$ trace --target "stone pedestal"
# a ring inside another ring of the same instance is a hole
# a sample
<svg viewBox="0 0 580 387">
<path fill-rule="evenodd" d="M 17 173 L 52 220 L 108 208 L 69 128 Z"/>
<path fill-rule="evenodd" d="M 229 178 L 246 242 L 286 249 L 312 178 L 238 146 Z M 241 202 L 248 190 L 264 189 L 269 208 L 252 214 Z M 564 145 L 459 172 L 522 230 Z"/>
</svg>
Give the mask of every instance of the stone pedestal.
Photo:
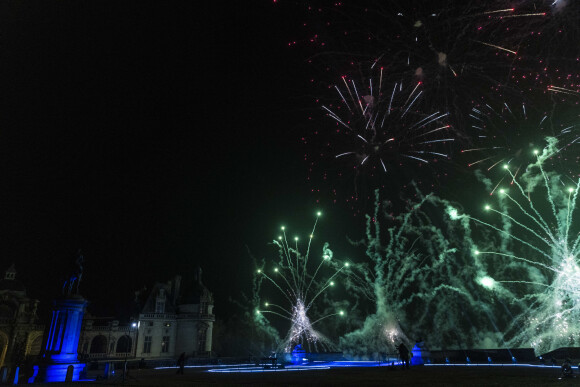
<svg viewBox="0 0 580 387">
<path fill-rule="evenodd" d="M 292 363 L 296 365 L 303 364 L 309 361 L 307 359 L 306 356 L 306 350 L 304 350 L 300 344 L 297 344 L 294 348 L 291 354 L 292 356 Z"/>
<path fill-rule="evenodd" d="M 79 362 L 77 351 L 80 336 L 81 326 L 85 307 L 87 302 L 82 296 L 71 296 L 66 298 L 53 301 L 52 314 L 50 328 L 45 341 L 45 346 L 36 382 L 55 382 L 78 381 L 80 372 L 84 369 L 84 364 Z"/>
<path fill-rule="evenodd" d="M 423 365 L 426 363 L 428 363 L 431 355 L 429 351 L 424 347 L 424 343 L 422 342 L 416 342 L 415 346 L 413 347 L 412 352 L 411 365 Z"/>
</svg>

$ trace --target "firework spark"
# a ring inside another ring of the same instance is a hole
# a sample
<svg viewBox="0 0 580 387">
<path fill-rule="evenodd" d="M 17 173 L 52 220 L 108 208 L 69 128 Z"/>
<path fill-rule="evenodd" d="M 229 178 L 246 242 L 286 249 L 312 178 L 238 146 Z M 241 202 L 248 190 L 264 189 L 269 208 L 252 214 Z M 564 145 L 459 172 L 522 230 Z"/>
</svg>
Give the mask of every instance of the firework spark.
<svg viewBox="0 0 580 387">
<path fill-rule="evenodd" d="M 422 82 L 426 104 L 436 110 L 450 111 L 450 121 L 456 127 L 461 127 L 465 121 L 465 107 L 480 94 L 491 94 L 498 85 L 503 84 L 509 79 L 512 63 L 515 59 L 522 40 L 529 39 L 529 34 L 513 33 L 516 26 L 522 29 L 529 20 L 545 19 L 545 12 L 528 12 L 526 7 L 506 7 L 502 1 L 440 1 L 428 2 L 417 0 L 404 2 L 388 0 L 384 1 L 352 2 L 338 2 L 330 6 L 320 5 L 308 7 L 308 16 L 303 25 L 308 37 L 305 41 L 312 49 L 309 61 L 320 77 L 313 77 L 313 82 L 328 82 L 328 75 L 334 72 L 355 71 L 360 63 L 372 68 L 382 67 L 406 82 Z"/>
<path fill-rule="evenodd" d="M 423 88 L 421 83 L 387 82 L 387 75 L 382 68 L 375 72 L 375 76 L 358 81 L 345 75 L 333 88 L 336 98 L 322 104 L 323 111 L 333 124 L 329 129 L 316 131 L 316 145 L 324 145 L 322 153 L 309 159 L 311 174 L 320 173 L 315 167 L 323 167 L 322 175 L 329 180 L 341 180 L 345 177 L 353 177 L 353 190 L 348 190 L 347 198 L 366 203 L 372 203 L 373 189 L 384 188 L 388 181 L 392 183 L 396 180 L 410 182 L 411 179 L 432 181 L 440 162 L 450 159 L 450 147 L 455 139 L 455 133 L 448 121 L 448 112 L 442 111 L 423 112 Z M 319 181 L 316 175 L 312 181 Z"/>
<path fill-rule="evenodd" d="M 369 313 L 363 327 L 348 334 L 341 339 L 341 349 L 352 355 L 365 356 L 386 350 L 395 350 L 395 346 L 402 341 L 412 344 L 411 338 L 424 337 L 431 348 L 441 348 L 453 343 L 458 346 L 485 347 L 491 342 L 496 345 L 501 334 L 497 328 L 489 328 L 497 325 L 492 308 L 482 302 L 475 282 L 471 279 L 479 269 L 471 263 L 471 232 L 444 216 L 448 203 L 434 195 L 426 195 L 418 202 L 411 204 L 405 212 L 395 217 L 384 216 L 378 197 L 374 215 L 367 217 L 367 238 L 355 244 L 365 247 L 367 260 L 354 262 L 349 269 L 346 284 L 349 289 L 369 300 L 375 309 Z M 381 222 L 393 224 L 386 229 L 381 227 Z"/>
<path fill-rule="evenodd" d="M 512 190 L 501 188 L 497 206 L 486 205 L 485 210 L 500 217 L 501 227 L 491 220 L 483 220 L 471 217 L 473 221 L 498 232 L 503 240 L 500 249 L 474 250 L 475 259 L 485 264 L 486 260 L 493 261 L 478 275 L 478 283 L 520 309 L 505 330 L 505 341 L 511 345 L 531 345 L 539 354 L 565 346 L 577 345 L 580 339 L 580 289 L 578 285 L 580 281 L 580 234 L 574 221 L 580 181 L 573 182 L 554 173 L 546 173 L 542 164 L 555 149 L 548 146 L 520 178 L 506 165 L 506 169 L 514 182 Z"/>
<path fill-rule="evenodd" d="M 290 321 L 290 327 L 283 343 L 284 348 L 278 348 L 289 353 L 295 345 L 300 344 L 310 351 L 326 351 L 335 347 L 331 340 L 313 328 L 316 323 L 333 316 L 344 316 L 345 312 L 340 310 L 320 316 L 312 323 L 310 315 L 319 297 L 335 285 L 336 278 L 349 264 L 348 262 L 338 263 L 333 260 L 333 253 L 330 249 L 328 243 L 324 244 L 321 257 L 317 262 L 310 258 L 311 245 L 319 218 L 322 214 L 318 212 L 314 226 L 308 239 L 306 253 L 302 254 L 299 249 L 299 239 L 295 236 L 293 245 L 288 243 L 285 226 L 281 228 L 282 234 L 274 243 L 279 249 L 279 260 L 275 266 L 267 272 L 264 267 L 257 270 L 258 284 L 255 290 L 255 298 L 259 301 L 263 294 L 262 280 L 271 285 L 272 290 L 284 299 L 280 303 L 264 302 L 262 307 L 255 312 L 260 315 L 270 314 Z M 332 273 L 323 279 L 322 272 L 327 273 Z M 275 299 L 279 297 L 272 295 Z"/>
<path fill-rule="evenodd" d="M 521 174 L 546 142 L 554 143 L 558 142 L 562 146 L 549 148 L 554 152 L 545 156 L 554 163 L 564 160 L 563 153 L 568 150 L 580 140 L 579 125 L 575 123 L 567 125 L 558 122 L 548 113 L 535 110 L 523 102 L 518 105 L 505 103 L 496 107 L 497 103 L 481 103 L 472 108 L 470 115 L 471 120 L 470 131 L 474 146 L 466 148 L 461 151 L 468 160 L 468 167 L 480 168 L 499 176 L 490 194 L 494 194 L 498 187 L 503 183 L 513 184 L 516 177 Z M 504 164 L 511 166 L 509 170 L 503 169 Z M 568 167 L 575 169 L 575 165 Z"/>
</svg>

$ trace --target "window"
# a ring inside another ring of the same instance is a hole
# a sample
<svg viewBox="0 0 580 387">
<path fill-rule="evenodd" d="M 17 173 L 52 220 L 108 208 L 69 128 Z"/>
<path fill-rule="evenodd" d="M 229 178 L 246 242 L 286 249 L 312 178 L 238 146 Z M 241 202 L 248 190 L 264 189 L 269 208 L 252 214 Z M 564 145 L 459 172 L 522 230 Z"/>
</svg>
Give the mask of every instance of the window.
<svg viewBox="0 0 580 387">
<path fill-rule="evenodd" d="M 89 352 L 93 354 L 96 353 L 106 353 L 107 349 L 107 341 L 106 337 L 102 335 L 98 335 L 91 340 L 91 344 Z"/>
<path fill-rule="evenodd" d="M 30 347 L 28 355 L 37 355 L 41 352 L 42 344 L 42 336 L 35 338 L 30 345 Z M 84 342 L 84 353 L 86 353 L 88 349 L 88 342 Z"/>
<path fill-rule="evenodd" d="M 125 335 L 124 334 L 117 342 L 116 349 L 116 353 L 127 353 L 131 352 L 132 342 L 131 338 L 129 336 Z"/>
<path fill-rule="evenodd" d="M 162 353 L 166 353 L 169 352 L 170 338 L 170 336 L 163 336 L 162 343 L 161 342 L 162 347 L 161 351 Z"/>
<path fill-rule="evenodd" d="M 156 304 L 155 313 L 164 313 L 165 307 L 165 300 L 163 299 L 157 299 Z"/>
<path fill-rule="evenodd" d="M 198 332 L 198 351 L 196 352 L 201 353 L 206 352 L 206 346 L 207 330 L 207 326 L 200 326 Z"/>
<path fill-rule="evenodd" d="M 164 313 L 165 311 L 165 304 L 166 298 L 165 289 L 159 289 L 159 292 L 156 298 L 155 313 Z"/>
<path fill-rule="evenodd" d="M 152 337 L 153 336 L 145 336 L 144 341 L 143 349 L 142 353 L 151 353 Z"/>
</svg>

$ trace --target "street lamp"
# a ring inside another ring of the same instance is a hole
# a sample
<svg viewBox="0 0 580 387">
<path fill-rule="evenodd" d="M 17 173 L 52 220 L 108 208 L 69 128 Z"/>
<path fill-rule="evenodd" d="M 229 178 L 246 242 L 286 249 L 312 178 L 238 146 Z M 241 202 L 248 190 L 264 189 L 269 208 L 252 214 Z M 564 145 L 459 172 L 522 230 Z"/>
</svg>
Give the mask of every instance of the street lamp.
<svg viewBox="0 0 580 387">
<path fill-rule="evenodd" d="M 133 352 L 133 348 L 137 347 L 136 346 L 134 342 L 133 344 L 132 332 L 138 327 L 138 323 L 136 322 L 132 322 L 130 326 L 129 333 L 128 338 L 129 336 L 129 341 L 128 346 L 130 343 L 131 347 L 130 348 L 126 348 L 125 354 L 125 358 L 123 370 L 123 382 L 124 384 L 125 380 L 127 372 L 127 368 L 129 349 Z M 136 349 L 134 352 L 136 358 Z"/>
<path fill-rule="evenodd" d="M 132 342 L 133 355 L 136 360 L 136 356 L 137 344 L 139 330 L 140 322 L 133 322 L 131 325 L 132 328 L 131 332 L 135 332 L 135 336 L 133 341 Z"/>
</svg>

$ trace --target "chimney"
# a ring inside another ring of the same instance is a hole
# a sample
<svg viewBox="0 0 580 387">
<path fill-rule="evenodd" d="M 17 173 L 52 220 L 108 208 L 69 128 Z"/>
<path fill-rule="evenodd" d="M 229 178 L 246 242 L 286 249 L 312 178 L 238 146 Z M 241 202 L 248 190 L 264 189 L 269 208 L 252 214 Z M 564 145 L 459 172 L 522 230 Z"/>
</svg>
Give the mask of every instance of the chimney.
<svg viewBox="0 0 580 387">
<path fill-rule="evenodd" d="M 196 271 L 194 275 L 194 279 L 195 279 L 198 285 L 202 285 L 202 271 L 201 267 L 196 267 Z"/>
<path fill-rule="evenodd" d="M 173 290 L 172 288 L 173 296 L 173 303 L 175 306 L 179 297 L 181 280 L 181 276 L 180 275 L 176 275 L 173 282 Z"/>
</svg>

